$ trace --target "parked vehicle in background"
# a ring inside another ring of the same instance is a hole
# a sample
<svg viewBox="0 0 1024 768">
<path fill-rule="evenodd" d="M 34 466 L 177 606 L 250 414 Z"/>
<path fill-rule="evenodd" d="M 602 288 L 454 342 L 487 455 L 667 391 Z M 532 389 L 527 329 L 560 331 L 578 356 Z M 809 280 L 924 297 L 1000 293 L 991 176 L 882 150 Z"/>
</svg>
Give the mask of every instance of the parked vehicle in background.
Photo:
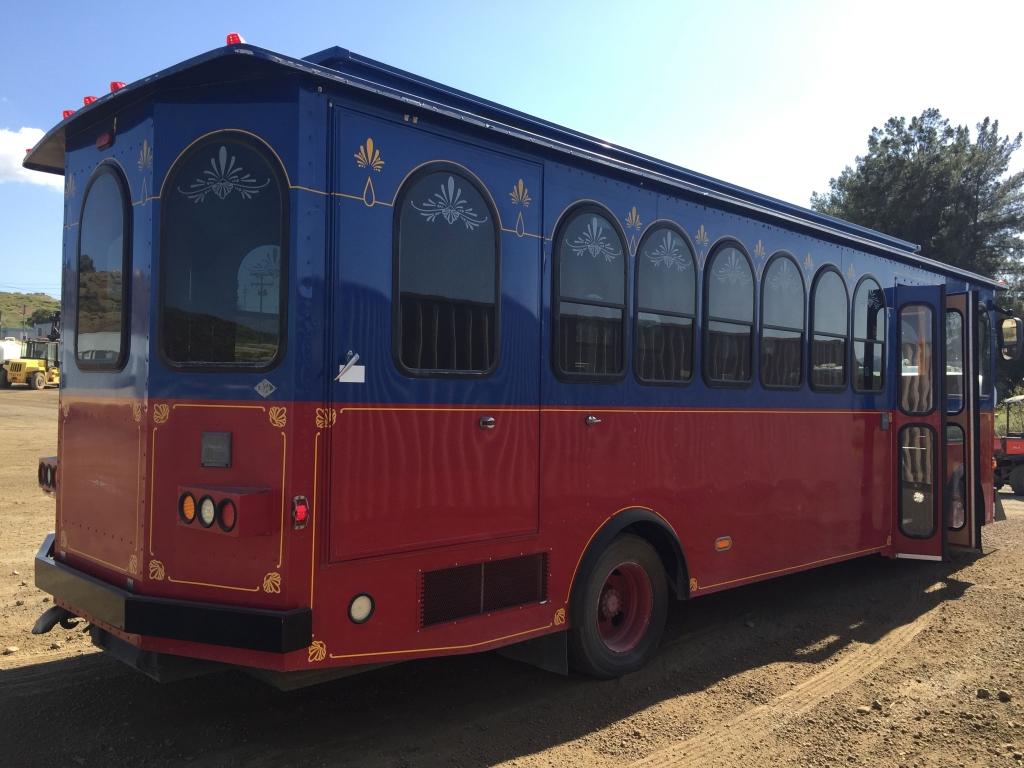
<svg viewBox="0 0 1024 768">
<path fill-rule="evenodd" d="M 1024 395 L 1015 395 L 1002 401 L 1005 411 L 1006 432 L 1004 436 L 995 436 L 993 440 L 994 472 L 993 485 L 997 489 L 1008 483 L 1016 495 L 1024 495 Z"/>
<path fill-rule="evenodd" d="M 22 342 L 12 337 L 5 337 L 0 343 L 0 365 L 8 360 L 16 359 L 22 356 Z"/>
<path fill-rule="evenodd" d="M 0 386 L 5 388 L 15 385 L 26 385 L 37 390 L 41 390 L 48 386 L 58 387 L 60 383 L 60 311 L 52 316 L 50 332 L 47 337 L 26 340 L 25 342 L 16 342 L 19 351 L 10 357 L 5 356 L 0 365 Z M 3 344 L 8 344 L 12 339 L 7 339 Z"/>
</svg>

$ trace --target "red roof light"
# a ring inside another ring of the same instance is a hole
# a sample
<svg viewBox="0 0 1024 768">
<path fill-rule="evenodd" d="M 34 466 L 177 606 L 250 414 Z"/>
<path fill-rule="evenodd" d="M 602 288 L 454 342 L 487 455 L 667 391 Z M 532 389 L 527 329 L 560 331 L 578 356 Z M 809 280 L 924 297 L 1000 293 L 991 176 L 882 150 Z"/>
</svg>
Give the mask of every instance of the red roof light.
<svg viewBox="0 0 1024 768">
<path fill-rule="evenodd" d="M 125 83 L 121 81 L 110 81 L 110 92 L 115 92 L 125 87 Z"/>
<path fill-rule="evenodd" d="M 91 104 L 97 100 L 97 97 L 93 96 L 84 96 L 83 99 L 83 104 L 87 106 Z"/>
<path fill-rule="evenodd" d="M 226 44 L 230 46 L 231 45 L 237 45 L 245 43 L 245 39 L 239 34 L 233 32 L 226 35 Z"/>
<path fill-rule="evenodd" d="M 62 119 L 67 119 L 72 116 L 76 111 L 72 109 L 66 109 L 62 111 Z"/>
</svg>

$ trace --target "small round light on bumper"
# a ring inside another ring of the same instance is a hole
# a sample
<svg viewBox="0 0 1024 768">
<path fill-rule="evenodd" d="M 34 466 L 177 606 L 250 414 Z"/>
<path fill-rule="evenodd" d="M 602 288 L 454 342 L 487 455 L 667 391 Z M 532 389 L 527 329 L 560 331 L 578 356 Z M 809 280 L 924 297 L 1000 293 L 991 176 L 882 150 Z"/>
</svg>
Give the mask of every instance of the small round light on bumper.
<svg viewBox="0 0 1024 768">
<path fill-rule="evenodd" d="M 196 514 L 196 504 L 195 499 L 191 493 L 186 492 L 181 495 L 179 501 L 178 508 L 180 519 L 186 524 L 191 524 L 195 518 Z"/>
<path fill-rule="evenodd" d="M 224 499 L 219 503 L 217 518 L 220 528 L 225 532 L 229 532 L 234 529 L 237 519 L 237 511 L 234 502 L 229 499 Z"/>
<path fill-rule="evenodd" d="M 350 603 L 349 608 L 349 616 L 352 622 L 358 624 L 364 623 L 370 619 L 374 611 L 374 601 L 370 595 L 363 593 L 354 597 Z"/>
<path fill-rule="evenodd" d="M 216 516 L 216 506 L 213 500 L 210 496 L 204 496 L 199 503 L 199 521 L 203 527 L 208 528 L 213 524 Z"/>
</svg>

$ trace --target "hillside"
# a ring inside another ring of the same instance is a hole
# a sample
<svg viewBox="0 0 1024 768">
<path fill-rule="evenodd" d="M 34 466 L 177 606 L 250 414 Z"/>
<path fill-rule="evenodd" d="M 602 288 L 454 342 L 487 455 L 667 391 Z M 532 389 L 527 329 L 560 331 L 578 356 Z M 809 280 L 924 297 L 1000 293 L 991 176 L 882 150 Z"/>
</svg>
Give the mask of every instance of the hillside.
<svg viewBox="0 0 1024 768">
<path fill-rule="evenodd" d="M 20 325 L 23 317 L 23 308 L 25 306 L 24 317 L 29 318 L 36 309 L 43 309 L 51 313 L 59 309 L 60 301 L 44 293 L 34 293 L 0 292 L 0 317 L 2 317 L 2 325 L 7 326 Z"/>
</svg>

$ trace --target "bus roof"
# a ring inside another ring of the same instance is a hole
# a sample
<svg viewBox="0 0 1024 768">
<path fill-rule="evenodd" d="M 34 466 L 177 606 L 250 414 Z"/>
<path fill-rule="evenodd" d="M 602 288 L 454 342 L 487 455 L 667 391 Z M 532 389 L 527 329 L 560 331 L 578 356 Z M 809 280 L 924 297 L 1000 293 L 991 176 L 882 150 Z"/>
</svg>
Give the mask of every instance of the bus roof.
<svg viewBox="0 0 1024 768">
<path fill-rule="evenodd" d="M 764 217 L 824 233 L 847 243 L 880 251 L 917 266 L 997 289 L 1006 289 L 999 281 L 920 256 L 918 245 L 695 172 L 558 125 L 336 47 L 330 48 L 300 60 L 247 44 L 224 46 L 187 60 L 103 96 L 54 126 L 23 159 L 24 168 L 63 175 L 66 131 L 73 125 L 83 128 L 122 108 L 128 103 L 148 97 L 160 87 L 193 85 L 244 71 L 251 76 L 256 70 L 296 72 L 399 102 L 408 107 L 430 111 L 579 159 L 685 191 L 705 200 L 733 206 Z"/>
</svg>

